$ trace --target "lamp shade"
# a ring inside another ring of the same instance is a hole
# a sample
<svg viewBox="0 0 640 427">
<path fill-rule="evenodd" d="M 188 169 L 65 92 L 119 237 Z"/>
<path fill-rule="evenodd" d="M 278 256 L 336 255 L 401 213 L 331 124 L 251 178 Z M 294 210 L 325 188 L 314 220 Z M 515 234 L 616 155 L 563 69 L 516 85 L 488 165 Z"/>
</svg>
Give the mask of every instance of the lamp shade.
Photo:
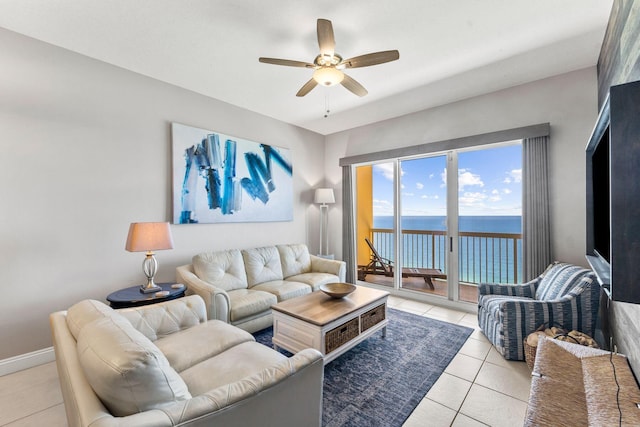
<svg viewBox="0 0 640 427">
<path fill-rule="evenodd" d="M 131 252 L 137 252 L 172 249 L 173 243 L 169 222 L 144 222 L 142 223 L 131 223 L 128 234 L 125 249 Z"/>
<path fill-rule="evenodd" d="M 344 78 L 344 73 L 341 71 L 333 67 L 322 67 L 317 69 L 313 74 L 313 79 L 318 83 L 325 86 L 332 86 L 336 84 L 341 83 Z"/>
<path fill-rule="evenodd" d="M 335 198 L 334 193 L 332 188 L 319 188 L 315 190 L 314 202 L 322 204 L 330 204 L 335 203 Z"/>
</svg>

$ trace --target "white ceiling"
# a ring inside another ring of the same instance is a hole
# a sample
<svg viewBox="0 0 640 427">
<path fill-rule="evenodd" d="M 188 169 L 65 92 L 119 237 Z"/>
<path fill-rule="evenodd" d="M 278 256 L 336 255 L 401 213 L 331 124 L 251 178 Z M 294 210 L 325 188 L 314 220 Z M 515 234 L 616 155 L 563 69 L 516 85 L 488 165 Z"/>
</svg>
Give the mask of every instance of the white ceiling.
<svg viewBox="0 0 640 427">
<path fill-rule="evenodd" d="M 313 0 L 189 0 L 0 0 L 0 26 L 129 70 L 203 94 L 325 135 L 435 106 L 594 65 L 597 61 L 613 0 Z M 369 90 L 367 97 L 359 98 L 340 86 L 329 88 L 317 87 L 305 97 L 299 98 L 294 95 L 311 76 L 312 70 L 258 63 L 258 57 L 265 56 L 312 62 L 317 54 L 316 18 L 332 20 L 336 42 L 336 51 L 345 58 L 382 50 L 398 49 L 401 55 L 398 61 L 365 68 L 351 69 L 346 72 Z M 331 111 L 327 118 L 323 117 L 327 102 Z"/>
</svg>

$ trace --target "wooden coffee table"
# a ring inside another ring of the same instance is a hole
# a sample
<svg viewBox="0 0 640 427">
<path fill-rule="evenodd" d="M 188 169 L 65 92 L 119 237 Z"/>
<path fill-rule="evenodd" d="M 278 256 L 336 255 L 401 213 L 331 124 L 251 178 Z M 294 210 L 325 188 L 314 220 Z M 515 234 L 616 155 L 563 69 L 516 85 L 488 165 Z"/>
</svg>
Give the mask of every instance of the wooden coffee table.
<svg viewBox="0 0 640 427">
<path fill-rule="evenodd" d="M 332 298 L 320 291 L 284 301 L 272 306 L 273 314 L 273 345 L 275 349 L 282 348 L 294 353 L 307 348 L 314 348 L 323 354 L 325 365 L 381 329 L 384 338 L 388 321 L 386 311 L 388 292 L 359 286 L 356 290 L 346 297 L 339 299 Z"/>
</svg>

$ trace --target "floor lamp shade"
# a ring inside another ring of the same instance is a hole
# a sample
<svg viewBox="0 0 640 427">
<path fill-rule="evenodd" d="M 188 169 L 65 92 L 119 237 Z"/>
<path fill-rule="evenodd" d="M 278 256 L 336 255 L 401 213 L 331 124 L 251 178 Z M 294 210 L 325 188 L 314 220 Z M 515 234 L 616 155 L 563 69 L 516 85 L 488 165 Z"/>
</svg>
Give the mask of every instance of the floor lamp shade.
<svg viewBox="0 0 640 427">
<path fill-rule="evenodd" d="M 315 190 L 314 202 L 320 204 L 320 251 L 319 255 L 328 257 L 328 204 L 332 204 L 335 203 L 335 196 L 332 188 L 319 188 Z"/>
<path fill-rule="evenodd" d="M 146 293 L 156 292 L 162 289 L 154 283 L 154 277 L 158 268 L 158 264 L 153 251 L 171 249 L 173 248 L 173 242 L 169 222 L 146 222 L 144 223 L 131 223 L 125 247 L 126 250 L 132 252 L 146 252 L 146 256 L 143 262 L 143 271 L 147 279 L 146 285 L 141 285 L 141 292 Z"/>
<path fill-rule="evenodd" d="M 319 188 L 315 190 L 314 202 L 321 204 L 330 204 L 335 203 L 335 198 L 334 193 L 332 188 Z"/>
</svg>

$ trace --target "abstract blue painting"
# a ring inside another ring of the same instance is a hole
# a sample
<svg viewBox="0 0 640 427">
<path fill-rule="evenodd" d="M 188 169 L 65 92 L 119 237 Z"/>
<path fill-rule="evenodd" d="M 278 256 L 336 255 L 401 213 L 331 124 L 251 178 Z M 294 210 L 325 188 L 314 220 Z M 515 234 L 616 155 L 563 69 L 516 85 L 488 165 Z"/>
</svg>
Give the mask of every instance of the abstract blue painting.
<svg viewBox="0 0 640 427">
<path fill-rule="evenodd" d="M 289 150 L 218 133 L 177 123 L 172 123 L 173 163 L 173 224 L 240 222 L 292 221 L 293 217 L 293 201 L 292 164 Z"/>
</svg>

